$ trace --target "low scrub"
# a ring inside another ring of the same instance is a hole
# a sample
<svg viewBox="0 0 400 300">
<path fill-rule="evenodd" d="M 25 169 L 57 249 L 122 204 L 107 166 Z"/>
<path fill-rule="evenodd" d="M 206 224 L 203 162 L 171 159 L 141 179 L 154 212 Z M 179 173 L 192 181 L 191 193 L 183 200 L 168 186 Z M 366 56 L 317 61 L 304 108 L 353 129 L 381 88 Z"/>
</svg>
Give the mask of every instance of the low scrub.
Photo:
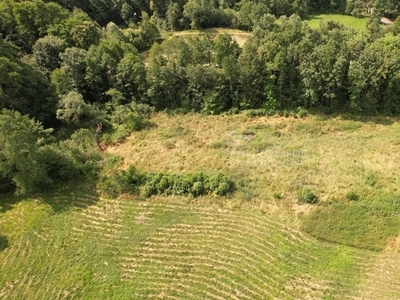
<svg viewBox="0 0 400 300">
<path fill-rule="evenodd" d="M 298 202 L 302 204 L 306 203 L 310 204 L 314 204 L 317 203 L 318 199 L 317 197 L 310 188 L 306 187 L 302 187 L 299 192 L 298 195 Z"/>
<path fill-rule="evenodd" d="M 102 193 L 111 196 L 116 196 L 120 194 L 139 194 L 145 197 L 149 197 L 153 195 L 180 195 L 197 197 L 202 195 L 211 194 L 222 196 L 230 195 L 235 189 L 234 182 L 226 176 L 220 173 L 209 175 L 201 172 L 197 173 L 179 174 L 167 173 L 147 172 L 138 170 L 135 166 L 131 166 L 126 170 L 107 172 L 100 177 L 98 187 Z"/>
<path fill-rule="evenodd" d="M 303 220 L 302 229 L 319 238 L 325 240 L 355 247 L 373 250 L 382 250 L 386 245 L 389 239 L 399 234 L 400 230 L 400 195 L 372 200 L 368 200 L 352 201 L 347 203 L 343 202 L 334 203 L 327 206 L 320 207 L 310 215 Z"/>
</svg>

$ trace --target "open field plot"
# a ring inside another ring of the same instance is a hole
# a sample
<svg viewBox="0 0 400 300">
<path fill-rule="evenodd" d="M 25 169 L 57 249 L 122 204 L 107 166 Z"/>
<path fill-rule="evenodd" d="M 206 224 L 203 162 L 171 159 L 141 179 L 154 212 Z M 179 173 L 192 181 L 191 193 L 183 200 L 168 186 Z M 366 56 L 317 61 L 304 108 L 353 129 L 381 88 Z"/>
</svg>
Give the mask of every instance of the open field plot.
<svg viewBox="0 0 400 300">
<path fill-rule="evenodd" d="M 352 120 L 341 117 L 326 118 L 317 116 L 301 119 L 277 117 L 267 117 L 253 118 L 242 115 L 232 116 L 202 116 L 198 115 L 170 116 L 158 113 L 153 119 L 157 127 L 146 131 L 133 134 L 124 144 L 107 148 L 109 152 L 124 157 L 125 167 L 132 164 L 143 170 L 163 172 L 193 172 L 197 171 L 210 172 L 218 170 L 230 175 L 238 186 L 238 191 L 229 203 L 248 203 L 259 206 L 264 210 L 277 211 L 288 208 L 301 213 L 304 207 L 296 205 L 299 190 L 304 186 L 309 187 L 318 197 L 321 202 L 344 198 L 350 190 L 362 199 L 398 192 L 400 181 L 400 151 L 400 125 L 392 120 L 384 118 L 361 120 Z"/>
<path fill-rule="evenodd" d="M 107 152 L 121 155 L 124 159 L 123 167 L 133 164 L 143 170 L 182 173 L 197 171 L 210 172 L 219 170 L 230 176 L 237 184 L 237 191 L 230 199 L 210 196 L 196 198 L 168 196 L 155 197 L 145 200 L 128 196 L 111 199 L 102 198 L 91 188 L 74 187 L 38 198 L 19 198 L 2 195 L 0 205 L 0 299 L 378 299 L 400 299 L 400 248 L 399 238 L 391 240 L 385 251 L 375 252 L 323 241 L 298 230 L 303 215 L 313 210 L 313 205 L 297 205 L 297 195 L 300 187 L 307 186 L 318 196 L 320 202 L 343 201 L 349 189 L 361 199 L 393 193 L 398 189 L 400 127 L 396 120 L 385 118 L 351 119 L 332 117 L 311 116 L 303 119 L 275 117 L 177 115 L 171 116 L 159 112 L 152 119 L 155 126 L 144 131 L 134 133 L 125 143 L 107 148 Z"/>
<path fill-rule="evenodd" d="M 264 214 L 249 210 L 231 210 L 215 206 L 204 207 L 183 198 L 157 198 L 150 201 L 141 201 L 127 198 L 113 199 L 98 199 L 93 194 L 75 193 L 66 190 L 64 194 L 54 195 L 54 200 L 68 202 L 64 210 L 56 213 L 50 208 L 49 204 L 39 199 L 26 200 L 1 214 L 0 223 L 2 233 L 9 238 L 9 245 L 0 252 L 0 298 L 5 299 L 210 299 L 338 299 L 364 297 L 357 290 L 369 286 L 369 280 L 379 280 L 375 269 L 386 262 L 387 257 L 381 259 L 373 253 L 333 244 L 321 242 Z M 24 209 L 26 216 L 36 220 L 16 237 L 7 225 L 15 221 Z M 393 287 L 390 295 L 400 295 L 399 285 Z M 370 291 L 371 295 L 376 295 L 378 288 Z M 392 263 L 395 258 L 391 256 L 387 263 Z M 384 273 L 386 278 L 392 275 Z"/>
<path fill-rule="evenodd" d="M 194 35 L 194 36 L 198 35 L 202 35 L 206 34 L 215 35 L 219 34 L 226 33 L 232 36 L 232 37 L 239 45 L 241 47 L 243 46 L 247 39 L 252 33 L 247 31 L 237 30 L 239 29 L 221 28 L 208 28 L 210 29 L 196 30 L 187 30 L 179 32 L 174 33 L 174 35 L 183 36 Z"/>
<path fill-rule="evenodd" d="M 345 26 L 352 27 L 360 31 L 365 31 L 368 18 L 358 18 L 351 16 L 347 15 L 335 14 L 316 14 L 314 15 L 310 15 L 309 19 L 305 20 L 309 25 L 312 28 L 318 28 L 321 21 L 334 21 L 339 23 Z"/>
</svg>

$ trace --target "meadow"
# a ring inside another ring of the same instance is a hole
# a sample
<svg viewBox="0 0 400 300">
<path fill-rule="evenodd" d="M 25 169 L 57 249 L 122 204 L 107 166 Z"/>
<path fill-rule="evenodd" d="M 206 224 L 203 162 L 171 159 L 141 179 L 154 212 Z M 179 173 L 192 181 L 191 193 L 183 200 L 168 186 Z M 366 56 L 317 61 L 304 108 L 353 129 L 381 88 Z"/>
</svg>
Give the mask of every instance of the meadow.
<svg viewBox="0 0 400 300">
<path fill-rule="evenodd" d="M 399 246 L 398 202 L 400 126 L 397 120 L 383 117 L 367 118 L 345 116 L 269 117 L 252 117 L 247 114 L 211 116 L 158 113 L 152 117 L 153 127 L 134 133 L 123 143 L 107 147 L 106 153 L 123 156 L 122 169 L 134 164 L 140 170 L 182 174 L 198 171 L 208 173 L 216 170 L 228 175 L 236 184 L 236 192 L 228 197 L 209 195 L 199 197 L 167 196 L 161 195 L 148 198 L 137 196 L 104 197 L 90 184 L 67 187 L 56 192 L 28 198 L 4 195 L 0 199 L 0 298 L 7 299 L 374 299 L 395 299 L 400 297 L 400 279 L 398 275 L 400 259 Z M 319 199 L 315 204 L 299 203 L 299 190 L 306 185 Z M 387 230 L 380 233 L 382 223 Z M 386 195 L 390 200 L 379 202 Z M 371 226 L 362 227 L 370 221 Z"/>
<path fill-rule="evenodd" d="M 1 214 L 2 233 L 8 237 L 9 246 L 0 252 L 1 263 L 0 294 L 2 299 L 271 299 L 304 299 L 308 297 L 315 299 L 341 299 L 362 297 L 369 280 L 375 280 L 378 264 L 388 265 L 394 274 L 382 282 L 382 286 L 367 290 L 373 295 L 379 295 L 388 284 L 400 283 L 395 275 L 395 265 L 399 260 L 398 256 L 382 257 L 375 253 L 320 241 L 277 220 L 272 216 L 248 209 L 234 210 L 215 205 L 204 206 L 183 198 L 159 198 L 146 201 L 131 198 L 103 199 L 84 187 L 80 191 L 69 189 L 42 199 L 38 198 L 25 199 Z M 398 285 L 385 295 L 399 295 Z"/>
<path fill-rule="evenodd" d="M 365 31 L 368 18 L 365 17 L 361 18 L 357 18 L 352 16 L 339 14 L 327 14 L 323 13 L 325 14 L 317 14 L 311 15 L 305 20 L 309 25 L 310 27 L 314 29 L 318 28 L 321 21 L 334 21 L 339 23 L 345 26 L 352 27 L 357 30 L 361 31 Z"/>
</svg>

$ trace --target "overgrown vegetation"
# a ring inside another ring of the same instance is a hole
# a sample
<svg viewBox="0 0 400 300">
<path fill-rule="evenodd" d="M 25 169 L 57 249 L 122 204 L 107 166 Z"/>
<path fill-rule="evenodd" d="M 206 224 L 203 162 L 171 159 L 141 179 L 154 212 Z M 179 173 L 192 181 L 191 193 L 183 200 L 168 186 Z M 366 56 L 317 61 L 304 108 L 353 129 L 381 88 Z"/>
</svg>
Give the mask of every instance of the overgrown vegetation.
<svg viewBox="0 0 400 300">
<path fill-rule="evenodd" d="M 15 187 L 18 194 L 23 194 L 41 191 L 58 186 L 72 180 L 81 179 L 85 180 L 95 178 L 100 168 L 100 164 L 102 157 L 93 138 L 93 133 L 86 129 L 82 129 L 77 131 L 68 139 L 58 143 L 54 141 L 54 139 L 50 134 L 52 130 L 43 128 L 41 124 L 26 116 L 22 116 L 19 112 L 14 112 L 4 109 L 0 114 L 0 128 L 2 128 L 0 135 L 0 158 L 1 162 L 0 169 L 0 177 L 2 181 L 0 193 L 4 193 Z"/>
<path fill-rule="evenodd" d="M 98 185 L 99 190 L 103 193 L 110 196 L 117 196 L 121 194 L 139 194 L 145 197 L 149 197 L 153 195 L 179 195 L 197 197 L 202 195 L 211 194 L 222 196 L 230 195 L 235 189 L 234 182 L 220 172 L 213 175 L 207 175 L 201 172 L 183 175 L 179 174 L 170 174 L 146 172 L 137 170 L 135 166 L 131 166 L 126 170 L 116 170 L 106 171 L 100 177 Z"/>
<path fill-rule="evenodd" d="M 304 203 L 313 204 L 317 203 L 318 199 L 316 195 L 314 194 L 310 188 L 306 187 L 302 187 L 299 192 L 298 197 L 299 204 L 300 203 Z"/>
</svg>

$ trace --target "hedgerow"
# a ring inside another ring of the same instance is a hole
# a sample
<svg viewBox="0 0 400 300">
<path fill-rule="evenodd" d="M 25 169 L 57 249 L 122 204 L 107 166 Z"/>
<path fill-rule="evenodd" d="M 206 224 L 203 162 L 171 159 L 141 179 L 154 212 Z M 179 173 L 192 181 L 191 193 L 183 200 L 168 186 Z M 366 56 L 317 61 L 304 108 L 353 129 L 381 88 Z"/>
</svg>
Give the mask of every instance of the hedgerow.
<svg viewBox="0 0 400 300">
<path fill-rule="evenodd" d="M 111 196 L 116 196 L 120 194 L 138 194 L 144 197 L 149 197 L 153 195 L 177 195 L 197 197 L 203 195 L 211 194 L 221 196 L 226 196 L 234 192 L 235 188 L 235 184 L 232 180 L 222 173 L 206 174 L 202 172 L 182 174 L 171 173 L 151 172 L 140 171 L 135 166 L 131 166 L 126 170 L 121 170 L 109 172 L 105 171 L 100 177 L 98 184 L 98 188 L 103 194 Z"/>
</svg>

